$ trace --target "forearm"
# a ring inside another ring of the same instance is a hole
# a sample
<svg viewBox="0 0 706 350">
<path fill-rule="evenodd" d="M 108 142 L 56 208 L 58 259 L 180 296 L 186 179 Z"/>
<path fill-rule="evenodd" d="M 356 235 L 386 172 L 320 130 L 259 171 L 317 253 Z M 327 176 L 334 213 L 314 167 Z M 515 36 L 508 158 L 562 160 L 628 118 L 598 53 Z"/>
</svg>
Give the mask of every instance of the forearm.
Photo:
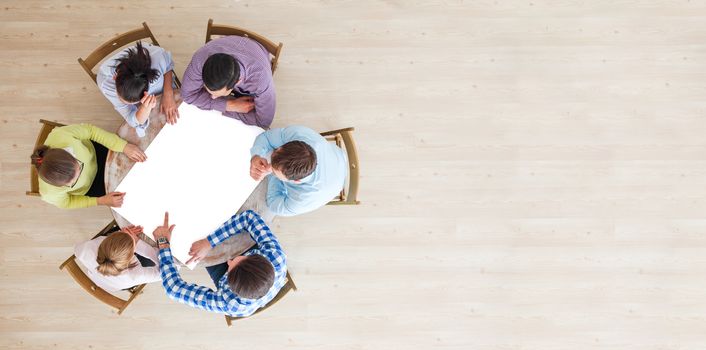
<svg viewBox="0 0 706 350">
<path fill-rule="evenodd" d="M 146 123 L 149 118 L 150 112 L 151 114 L 151 109 L 149 109 L 141 105 L 137 110 L 135 113 L 135 127 L 137 127 Z"/>
<path fill-rule="evenodd" d="M 239 233 L 242 225 L 239 224 L 240 214 L 235 214 L 230 218 L 226 221 L 217 229 L 206 238 L 212 248 L 216 246 L 234 235 Z"/>
<path fill-rule="evenodd" d="M 252 125 L 267 129 L 270 125 L 272 121 L 272 118 L 267 118 L 259 115 L 258 110 L 254 109 L 247 113 L 241 113 L 230 111 L 223 112 L 223 115 L 232 118 L 237 119 L 241 121 L 247 125 Z"/>
<path fill-rule="evenodd" d="M 249 231 L 257 229 L 255 228 L 256 220 L 262 221 L 259 216 L 251 210 L 248 210 L 242 213 L 237 213 L 230 218 L 211 234 L 206 237 L 212 248 L 216 246 L 234 235 L 238 234 L 243 231 Z"/>
<path fill-rule="evenodd" d="M 257 125 L 266 129 L 269 129 L 275 115 L 276 104 L 274 88 L 270 86 L 266 91 L 262 92 L 259 96 L 255 98 L 255 108 L 251 112 L 252 116 L 247 116 L 255 119 Z"/>
<path fill-rule="evenodd" d="M 277 193 L 268 193 L 266 200 L 266 203 L 269 211 L 273 213 L 276 216 L 294 216 L 298 213 L 289 208 L 288 201 L 285 193 L 279 192 Z"/>
<path fill-rule="evenodd" d="M 68 209 L 73 209 L 90 207 L 98 205 L 96 197 L 81 196 L 75 195 L 69 195 L 68 199 L 65 206 L 62 207 Z"/>
<path fill-rule="evenodd" d="M 218 305 L 225 305 L 222 299 L 214 291 L 209 288 L 187 283 L 181 278 L 175 266 L 171 253 L 170 248 L 167 246 L 161 249 L 159 254 L 160 272 L 162 283 L 166 293 L 170 299 L 195 307 L 209 311 L 221 312 L 222 313 L 227 312 Z"/>
<path fill-rule="evenodd" d="M 258 248 L 271 262 L 277 269 L 285 260 L 285 256 L 281 246 L 278 241 L 275 235 L 260 216 L 252 210 L 248 210 L 242 214 L 247 218 L 245 221 L 245 229 L 249 232 L 251 237 L 257 244 Z"/>
<path fill-rule="evenodd" d="M 283 182 L 274 176 L 270 176 L 268 180 L 268 189 L 266 197 L 266 204 L 269 210 L 276 216 L 292 216 L 297 214 L 291 207 L 289 202 L 291 202 L 288 198 L 288 194 Z"/>
<path fill-rule="evenodd" d="M 87 128 L 90 128 L 90 139 L 100 144 L 113 151 L 118 152 L 122 152 L 127 143 L 127 141 L 119 137 L 117 134 L 108 132 L 101 128 L 89 124 L 85 124 Z"/>
<path fill-rule="evenodd" d="M 166 73 L 165 73 L 163 81 L 163 94 L 173 94 L 173 79 L 174 72 L 171 70 Z"/>
<path fill-rule="evenodd" d="M 158 257 L 160 274 L 165 288 L 169 294 L 171 287 L 181 280 L 180 276 L 174 262 L 171 252 L 170 248 L 167 244 L 167 246 L 160 248 Z"/>
</svg>

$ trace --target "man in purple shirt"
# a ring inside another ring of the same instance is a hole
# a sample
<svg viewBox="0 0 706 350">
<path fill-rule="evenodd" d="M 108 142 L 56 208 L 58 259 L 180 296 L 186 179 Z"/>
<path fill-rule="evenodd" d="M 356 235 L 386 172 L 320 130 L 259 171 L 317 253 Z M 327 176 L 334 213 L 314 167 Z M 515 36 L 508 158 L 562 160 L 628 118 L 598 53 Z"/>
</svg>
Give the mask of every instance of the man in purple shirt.
<svg viewBox="0 0 706 350">
<path fill-rule="evenodd" d="M 275 115 L 275 90 L 273 81 L 269 54 L 265 48 L 257 42 L 248 38 L 236 36 L 225 36 L 211 41 L 197 51 L 194 55 L 184 74 L 181 94 L 184 101 L 205 110 L 218 110 L 226 116 L 238 119 L 249 125 L 256 125 L 268 129 Z"/>
</svg>

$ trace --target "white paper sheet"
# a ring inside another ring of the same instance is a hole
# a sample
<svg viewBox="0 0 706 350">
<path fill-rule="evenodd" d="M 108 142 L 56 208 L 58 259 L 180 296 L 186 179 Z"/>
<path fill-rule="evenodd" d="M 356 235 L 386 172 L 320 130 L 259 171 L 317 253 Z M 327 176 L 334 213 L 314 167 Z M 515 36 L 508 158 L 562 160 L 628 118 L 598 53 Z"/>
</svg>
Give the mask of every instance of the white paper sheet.
<svg viewBox="0 0 706 350">
<path fill-rule="evenodd" d="M 223 116 L 217 111 L 205 111 L 184 102 L 179 107 L 180 117 L 175 125 L 166 124 L 145 152 L 148 158 L 146 162 L 135 164 L 115 190 L 126 193 L 122 207 L 113 209 L 134 225 L 143 225 L 145 234 L 151 237 L 155 228 L 163 224 L 164 212 L 169 211 L 170 224 L 176 224 L 171 239 L 171 250 L 175 258 L 182 262 L 189 260 L 188 252 L 192 243 L 210 234 L 239 209 L 258 184 L 249 175 L 250 149 L 256 137 L 265 130 L 258 127 L 246 125 L 240 121 Z"/>
</svg>

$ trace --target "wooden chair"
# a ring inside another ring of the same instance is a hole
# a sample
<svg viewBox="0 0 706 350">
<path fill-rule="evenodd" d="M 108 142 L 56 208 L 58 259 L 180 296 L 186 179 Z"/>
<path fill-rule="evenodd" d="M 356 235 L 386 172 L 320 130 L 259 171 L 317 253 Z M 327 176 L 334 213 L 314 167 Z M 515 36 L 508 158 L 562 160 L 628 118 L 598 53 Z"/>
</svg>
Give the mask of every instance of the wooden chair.
<svg viewBox="0 0 706 350">
<path fill-rule="evenodd" d="M 278 61 L 283 45 L 281 42 L 276 44 L 263 36 L 239 27 L 213 24 L 213 20 L 209 19 L 207 27 L 206 39 L 205 42 L 207 43 L 212 40 L 212 36 L 216 35 L 219 36 L 228 36 L 232 35 L 246 37 L 256 41 L 262 45 L 273 57 L 271 59 L 271 68 L 273 75 L 276 69 Z"/>
<path fill-rule="evenodd" d="M 146 22 L 142 22 L 142 28 L 135 29 L 119 35 L 104 43 L 92 52 L 86 59 L 78 58 L 78 61 L 81 66 L 92 79 L 97 83 L 97 74 L 93 72 L 94 67 L 105 58 L 127 45 L 140 40 L 149 38 L 153 45 L 160 46 L 157 40 L 151 31 Z M 174 72 L 173 75 L 177 87 L 182 86 L 175 73 Z"/>
<path fill-rule="evenodd" d="M 59 127 L 64 126 L 64 124 L 59 123 L 42 119 L 38 121 L 43 124 L 35 143 L 35 148 L 40 146 L 44 144 L 49 134 L 55 127 Z M 39 190 L 38 175 L 37 171 L 34 165 L 30 164 L 30 191 L 26 191 L 26 195 L 31 196 L 40 196 Z"/>
<path fill-rule="evenodd" d="M 263 307 L 254 312 L 251 316 L 243 317 L 236 317 L 225 315 L 226 322 L 229 327 L 232 325 L 232 321 L 246 318 L 251 317 L 267 309 L 276 303 L 292 290 L 296 292 L 297 288 L 288 270 L 286 277 L 286 282 L 275 297 Z"/>
<path fill-rule="evenodd" d="M 128 289 L 130 296 L 127 300 L 122 299 L 104 290 L 97 285 L 85 274 L 76 261 L 75 255 L 73 255 L 60 265 L 60 270 L 66 269 L 73 278 L 81 287 L 98 300 L 116 309 L 119 316 L 143 290 L 146 285 L 142 284 Z M 104 235 L 119 229 L 114 219 L 113 221 L 97 234 L 94 238 Z"/>
<path fill-rule="evenodd" d="M 358 200 L 359 176 L 359 163 L 357 149 L 352 134 L 355 128 L 351 127 L 350 128 L 340 129 L 321 133 L 326 139 L 332 142 L 346 151 L 349 165 L 349 174 L 347 182 L 339 195 L 327 204 L 332 205 L 357 205 L 361 203 Z"/>
</svg>

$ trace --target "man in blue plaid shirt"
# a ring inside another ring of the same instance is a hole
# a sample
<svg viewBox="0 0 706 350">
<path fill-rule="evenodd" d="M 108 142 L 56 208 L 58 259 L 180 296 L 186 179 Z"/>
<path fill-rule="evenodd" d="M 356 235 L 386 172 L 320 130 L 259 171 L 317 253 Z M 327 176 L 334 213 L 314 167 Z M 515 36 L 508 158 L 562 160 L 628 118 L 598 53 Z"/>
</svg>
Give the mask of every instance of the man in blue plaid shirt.
<svg viewBox="0 0 706 350">
<path fill-rule="evenodd" d="M 183 281 L 180 276 L 171 253 L 169 242 L 174 225 L 168 226 L 168 213 L 165 213 L 164 225 L 157 228 L 153 234 L 159 245 L 159 260 L 162 282 L 168 296 L 172 299 L 191 306 L 209 311 L 226 314 L 237 317 L 249 316 L 272 300 L 284 285 L 286 278 L 286 257 L 277 239 L 257 213 L 249 210 L 233 216 L 205 239 L 194 242 L 189 253 L 193 257 L 186 263 L 197 262 L 206 256 L 209 250 L 232 236 L 245 231 L 249 232 L 256 245 L 253 249 L 225 263 L 207 268 L 216 286 L 216 290 Z"/>
</svg>

